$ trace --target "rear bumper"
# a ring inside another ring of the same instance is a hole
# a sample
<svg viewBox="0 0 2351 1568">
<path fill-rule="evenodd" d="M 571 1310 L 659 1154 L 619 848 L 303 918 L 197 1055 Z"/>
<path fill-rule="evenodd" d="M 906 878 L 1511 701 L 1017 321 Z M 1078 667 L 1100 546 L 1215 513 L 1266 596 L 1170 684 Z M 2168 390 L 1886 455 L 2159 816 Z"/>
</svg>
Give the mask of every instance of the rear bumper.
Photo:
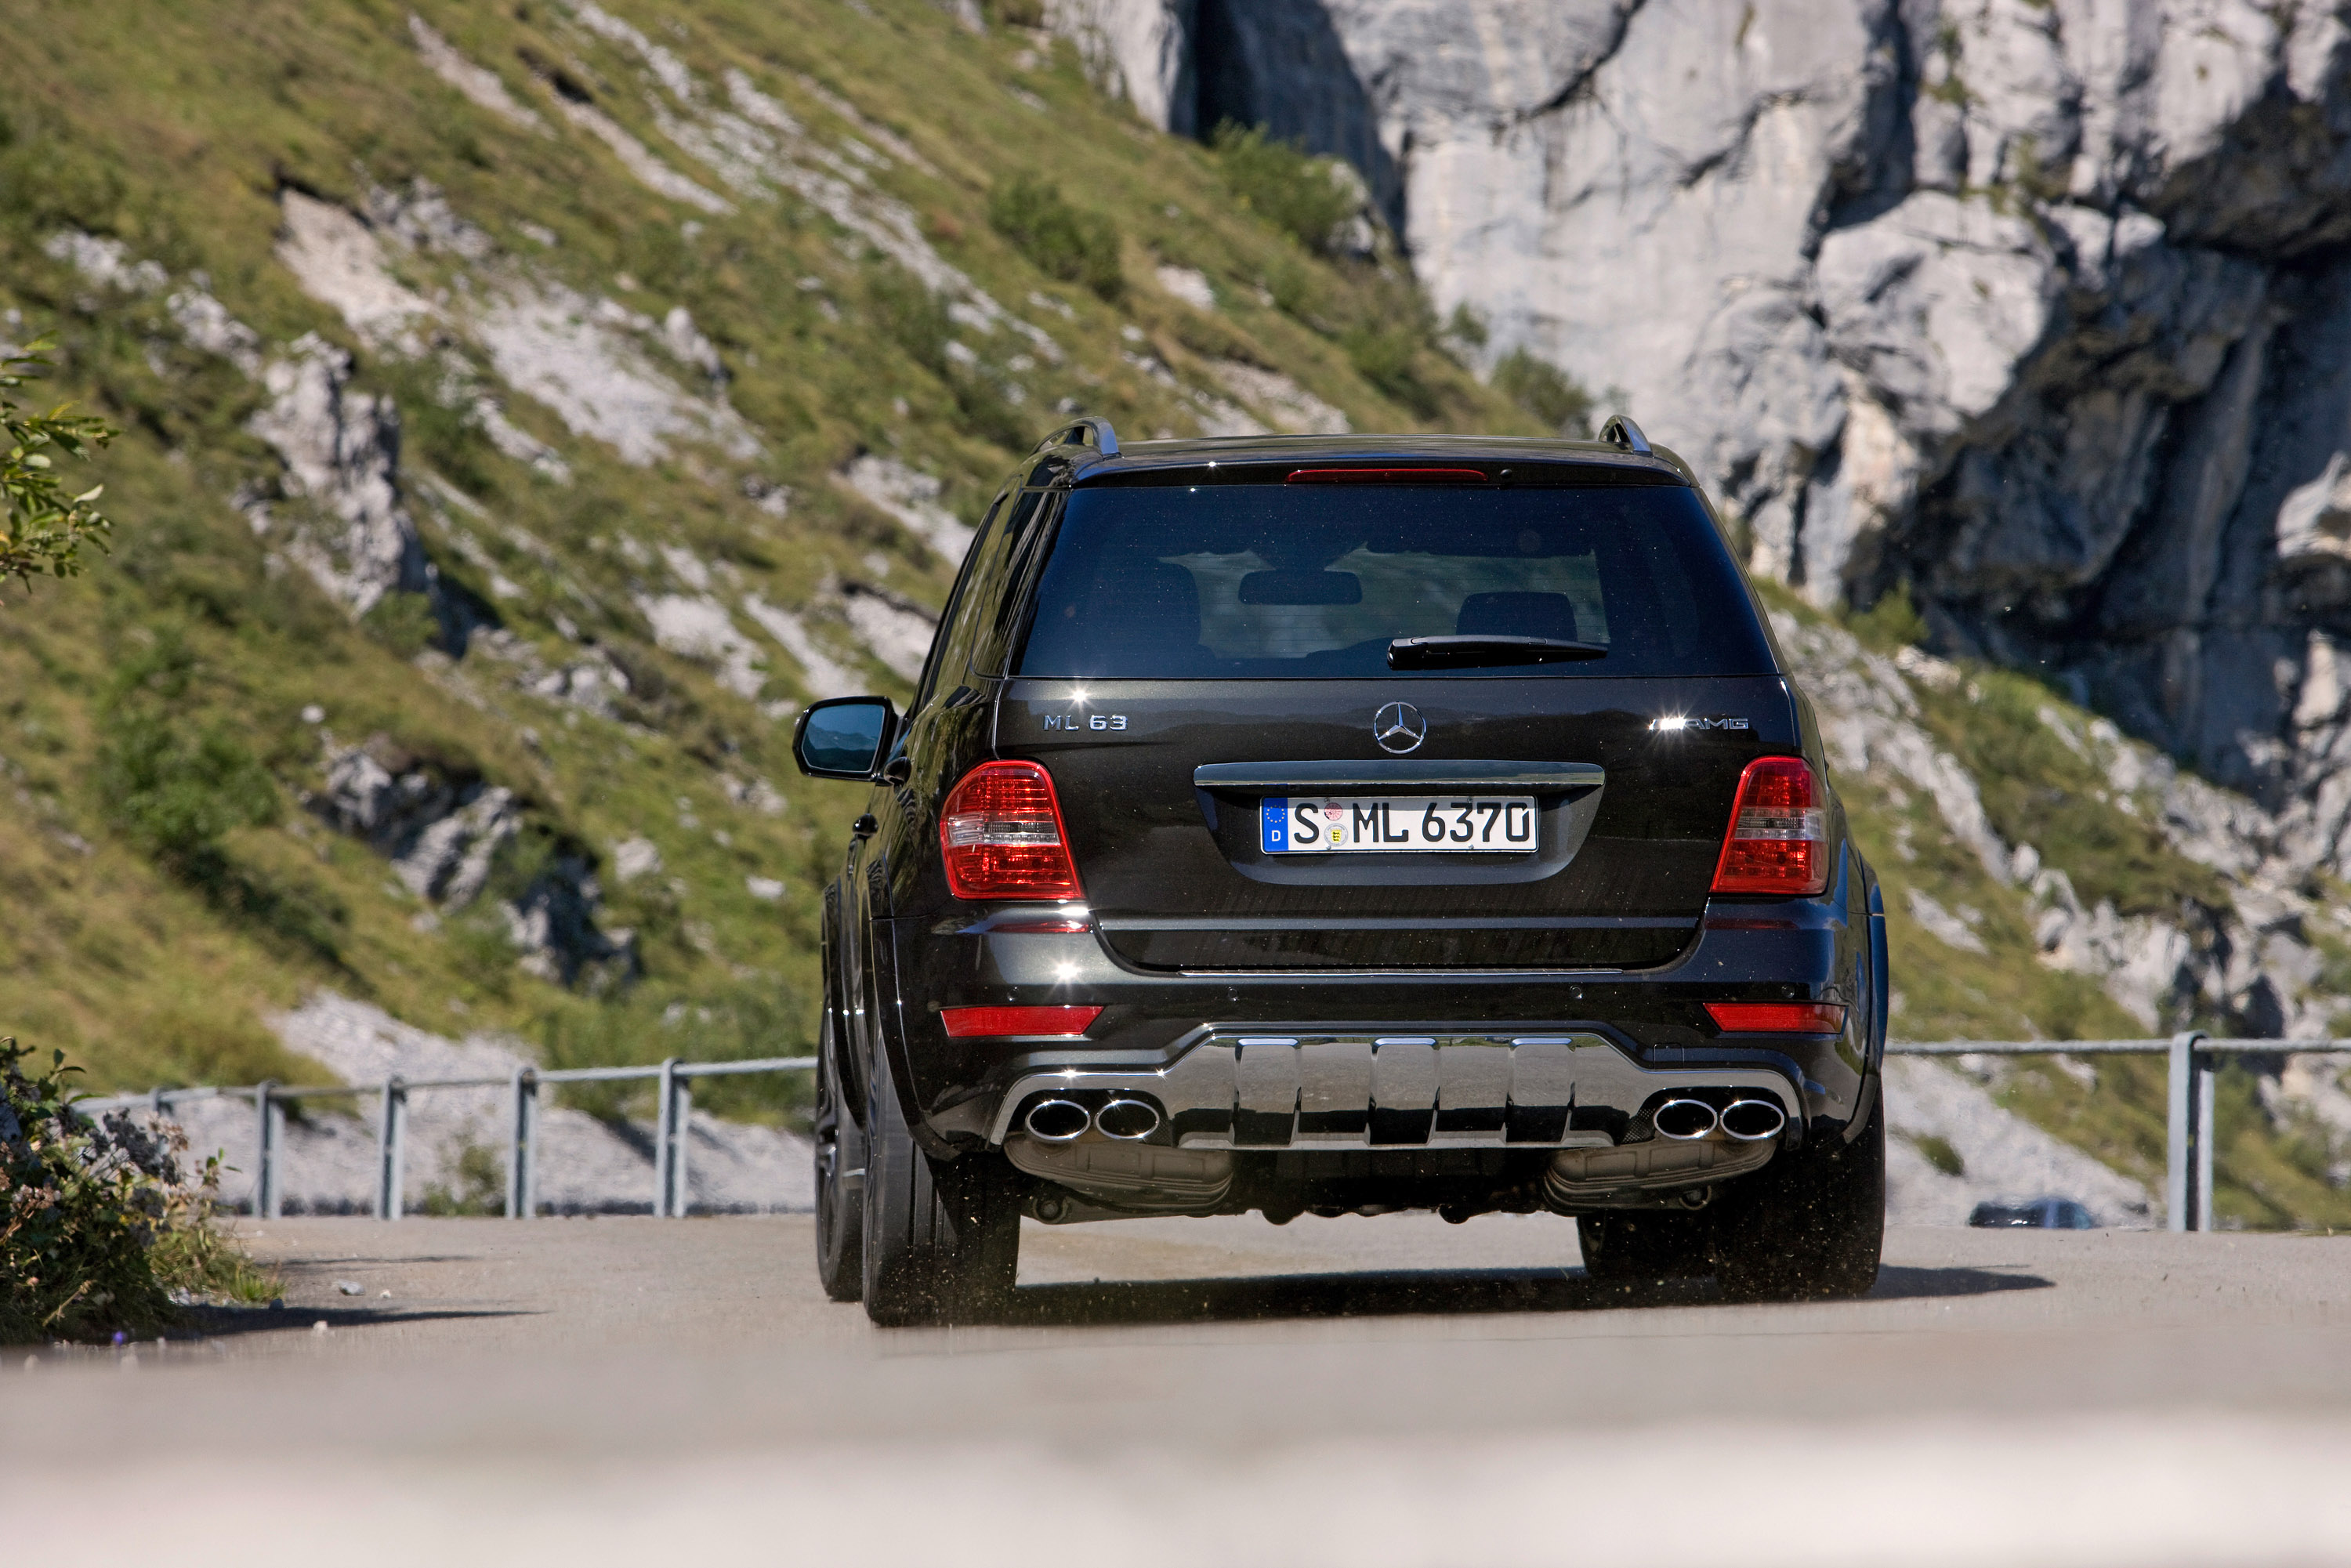
<svg viewBox="0 0 2351 1568">
<path fill-rule="evenodd" d="M 1153 1135 L 1180 1148 L 1240 1149 L 1614 1147 L 1655 1105 L 1672 1097 L 1768 1099 L 1792 1124 L 1802 1115 L 1794 1064 L 1647 1067 L 1597 1030 L 1528 1033 L 1321 1025 L 1276 1035 L 1250 1027 L 1204 1027 L 1163 1070 L 1072 1066 L 1028 1071 L 998 1096 L 987 1141 L 1002 1145 L 1034 1103 L 1048 1097 L 1086 1106 L 1129 1099 L 1155 1107 L 1162 1124 Z"/>
<path fill-rule="evenodd" d="M 1339 1128 L 1290 1114 L 1286 1140 L 1272 1143 L 1270 1124 L 1243 1121 L 1252 1108 L 1276 1116 L 1285 1092 L 1298 1107 L 1317 1085 L 1324 1112 L 1353 1113 L 1382 1038 L 1421 1037 L 1500 1049 L 1506 1061 L 1459 1065 L 1490 1102 L 1495 1082 L 1506 1086 L 1499 1107 L 1479 1104 L 1479 1126 L 1444 1126 L 1433 1116 L 1420 1147 L 1510 1146 L 1510 1093 L 1521 1065 L 1540 1080 L 1542 1051 L 1520 1060 L 1520 1041 L 1574 1040 L 1578 1107 L 1604 1103 L 1611 1116 L 1634 1117 L 1656 1091 L 1680 1084 L 1770 1089 L 1788 1110 L 1791 1141 L 1839 1130 L 1867 1108 L 1866 1089 L 1884 1035 L 1867 981 L 1868 920 L 1856 874 L 1821 899 L 1717 906 L 1693 942 L 1673 963 L 1645 970 L 1483 970 L 1154 973 L 1122 964 L 1095 934 L 1019 931 L 1038 912 L 1004 910 L 940 920 L 877 922 L 872 931 L 877 1019 L 912 1120 L 939 1150 L 1002 1144 L 1025 1099 L 1054 1083 L 1169 1095 L 1168 1117 L 1199 1113 L 1171 1136 L 1196 1135 L 1202 1147 L 1304 1149 Z M 1103 1010 L 1084 1039 L 948 1039 L 938 1019 L 942 1008 L 989 1004 L 1099 1004 Z M 1722 1034 L 1703 1010 L 1706 1000 L 1837 1001 L 1848 1007 L 1845 1032 L 1835 1037 Z M 1243 1040 L 1286 1040 L 1263 1048 L 1259 1081 Z M 1344 1133 L 1347 1147 L 1378 1146 L 1367 1129 Z M 1603 1120 L 1591 1128 L 1622 1137 L 1622 1121 Z M 1442 1079 L 1448 1044 L 1430 1071 Z"/>
</svg>

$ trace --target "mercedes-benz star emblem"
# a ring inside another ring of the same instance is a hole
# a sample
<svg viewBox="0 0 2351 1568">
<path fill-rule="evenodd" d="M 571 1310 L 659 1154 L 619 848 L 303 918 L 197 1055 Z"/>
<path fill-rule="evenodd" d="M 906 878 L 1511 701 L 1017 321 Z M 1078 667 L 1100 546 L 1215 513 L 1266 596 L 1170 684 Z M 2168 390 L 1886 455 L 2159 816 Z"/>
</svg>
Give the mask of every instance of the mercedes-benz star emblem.
<svg viewBox="0 0 2351 1568">
<path fill-rule="evenodd" d="M 1395 754 L 1408 753 L 1417 748 L 1426 737 L 1426 724 L 1418 709 L 1411 704 L 1398 701 L 1385 704 L 1376 711 L 1373 726 L 1375 740 L 1384 750 Z"/>
</svg>

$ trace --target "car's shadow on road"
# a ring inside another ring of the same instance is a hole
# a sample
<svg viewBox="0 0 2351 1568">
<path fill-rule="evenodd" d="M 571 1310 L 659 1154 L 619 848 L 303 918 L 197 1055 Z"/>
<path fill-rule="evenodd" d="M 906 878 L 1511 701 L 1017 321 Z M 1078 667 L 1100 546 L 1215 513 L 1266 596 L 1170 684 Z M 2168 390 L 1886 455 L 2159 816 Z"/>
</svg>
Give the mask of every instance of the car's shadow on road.
<svg viewBox="0 0 2351 1568">
<path fill-rule="evenodd" d="M 225 1339 L 263 1334 L 313 1333 L 319 1322 L 326 1322 L 330 1332 L 449 1321 L 487 1320 L 543 1315 L 535 1310 L 443 1308 L 434 1309 L 205 1306 L 184 1309 L 181 1314 L 182 1336 Z"/>
<path fill-rule="evenodd" d="M 1413 1270 L 1170 1281 L 1037 1284 L 1020 1287 L 1001 1322 L 1014 1325 L 1093 1324 L 1105 1325 L 1431 1314 L 1570 1312 L 1631 1308 L 1733 1304 L 1710 1281 L 1605 1281 L 1592 1279 L 1579 1270 L 1519 1269 L 1464 1270 Z M 1995 1269 L 1886 1266 L 1867 1301 L 1964 1297 L 2053 1287 L 2054 1282 L 2039 1275 Z"/>
</svg>

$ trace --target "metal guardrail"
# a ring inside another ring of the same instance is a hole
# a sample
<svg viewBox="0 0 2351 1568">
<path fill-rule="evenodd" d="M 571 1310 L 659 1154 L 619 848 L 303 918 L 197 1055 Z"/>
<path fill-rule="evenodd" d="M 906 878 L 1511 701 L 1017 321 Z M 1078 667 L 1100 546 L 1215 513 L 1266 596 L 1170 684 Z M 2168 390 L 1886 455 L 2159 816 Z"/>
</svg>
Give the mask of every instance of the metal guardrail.
<svg viewBox="0 0 2351 1568">
<path fill-rule="evenodd" d="M 691 1078 L 814 1069 L 815 1057 L 694 1063 L 667 1060 L 656 1066 L 545 1070 L 523 1067 L 507 1078 L 391 1079 L 377 1085 L 199 1087 L 79 1101 L 84 1113 L 144 1105 L 159 1113 L 181 1102 L 222 1097 L 252 1099 L 256 1106 L 256 1187 L 250 1212 L 271 1220 L 279 1217 L 278 1158 L 284 1137 L 284 1103 L 298 1098 L 379 1096 L 377 1217 L 389 1220 L 402 1218 L 406 1096 L 419 1091 L 508 1086 L 510 1094 L 506 1212 L 508 1218 L 536 1218 L 537 1100 L 542 1084 L 658 1079 L 653 1214 L 683 1218 L 687 1203 L 685 1126 L 691 1105 Z M 1991 1040 L 1888 1041 L 1886 1050 L 1895 1055 L 2167 1055 L 2168 1064 L 2166 1207 L 2168 1229 L 2209 1232 L 2212 1228 L 2214 1094 L 2219 1056 L 2231 1054 L 2351 1053 L 2351 1039 L 2218 1039 L 2192 1030 L 2164 1038 L 2088 1040 Z"/>
<path fill-rule="evenodd" d="M 2168 1228 L 2174 1231 L 2208 1231 L 2213 1228 L 2214 1095 L 2219 1056 L 2228 1054 L 2351 1053 L 2351 1039 L 2220 1039 L 2194 1030 L 2158 1039 L 2010 1041 L 1956 1040 L 1886 1043 L 1889 1055 L 2165 1055 L 2168 1057 L 2166 1207 Z"/>
<path fill-rule="evenodd" d="M 266 1220 L 281 1218 L 280 1162 L 285 1138 L 285 1104 L 294 1100 L 373 1096 L 378 1100 L 376 1218 L 396 1221 L 403 1217 L 404 1148 L 408 1095 L 418 1092 L 507 1087 L 509 1092 L 506 1171 L 506 1218 L 536 1218 L 538 1099 L 541 1085 L 658 1079 L 653 1213 L 658 1217 L 684 1218 L 688 1203 L 686 1134 L 693 1078 L 815 1069 L 816 1057 L 797 1057 L 692 1063 L 668 1059 L 657 1065 L 551 1070 L 524 1067 L 507 1076 L 409 1080 L 395 1076 L 374 1085 L 285 1086 L 269 1081 L 255 1086 L 158 1089 L 143 1094 L 88 1098 L 76 1103 L 84 1113 L 144 1107 L 159 1114 L 183 1102 L 220 1098 L 249 1099 L 256 1105 L 255 1186 L 246 1211 Z"/>
</svg>

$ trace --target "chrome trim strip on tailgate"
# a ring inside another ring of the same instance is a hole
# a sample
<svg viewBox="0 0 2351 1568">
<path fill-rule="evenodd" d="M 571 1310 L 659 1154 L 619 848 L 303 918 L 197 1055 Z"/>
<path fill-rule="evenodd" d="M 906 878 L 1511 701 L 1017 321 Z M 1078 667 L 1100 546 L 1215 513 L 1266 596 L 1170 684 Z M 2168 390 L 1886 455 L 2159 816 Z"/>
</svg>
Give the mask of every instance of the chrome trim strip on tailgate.
<svg viewBox="0 0 2351 1568">
<path fill-rule="evenodd" d="M 1573 762 L 1398 759 L 1354 761 L 1288 761 L 1207 764 L 1195 768 L 1195 787 L 1207 789 L 1321 792 L 1345 788 L 1429 787 L 1443 789 L 1533 789 L 1554 791 L 1600 788 L 1605 781 L 1605 770 L 1595 765 Z"/>
</svg>

